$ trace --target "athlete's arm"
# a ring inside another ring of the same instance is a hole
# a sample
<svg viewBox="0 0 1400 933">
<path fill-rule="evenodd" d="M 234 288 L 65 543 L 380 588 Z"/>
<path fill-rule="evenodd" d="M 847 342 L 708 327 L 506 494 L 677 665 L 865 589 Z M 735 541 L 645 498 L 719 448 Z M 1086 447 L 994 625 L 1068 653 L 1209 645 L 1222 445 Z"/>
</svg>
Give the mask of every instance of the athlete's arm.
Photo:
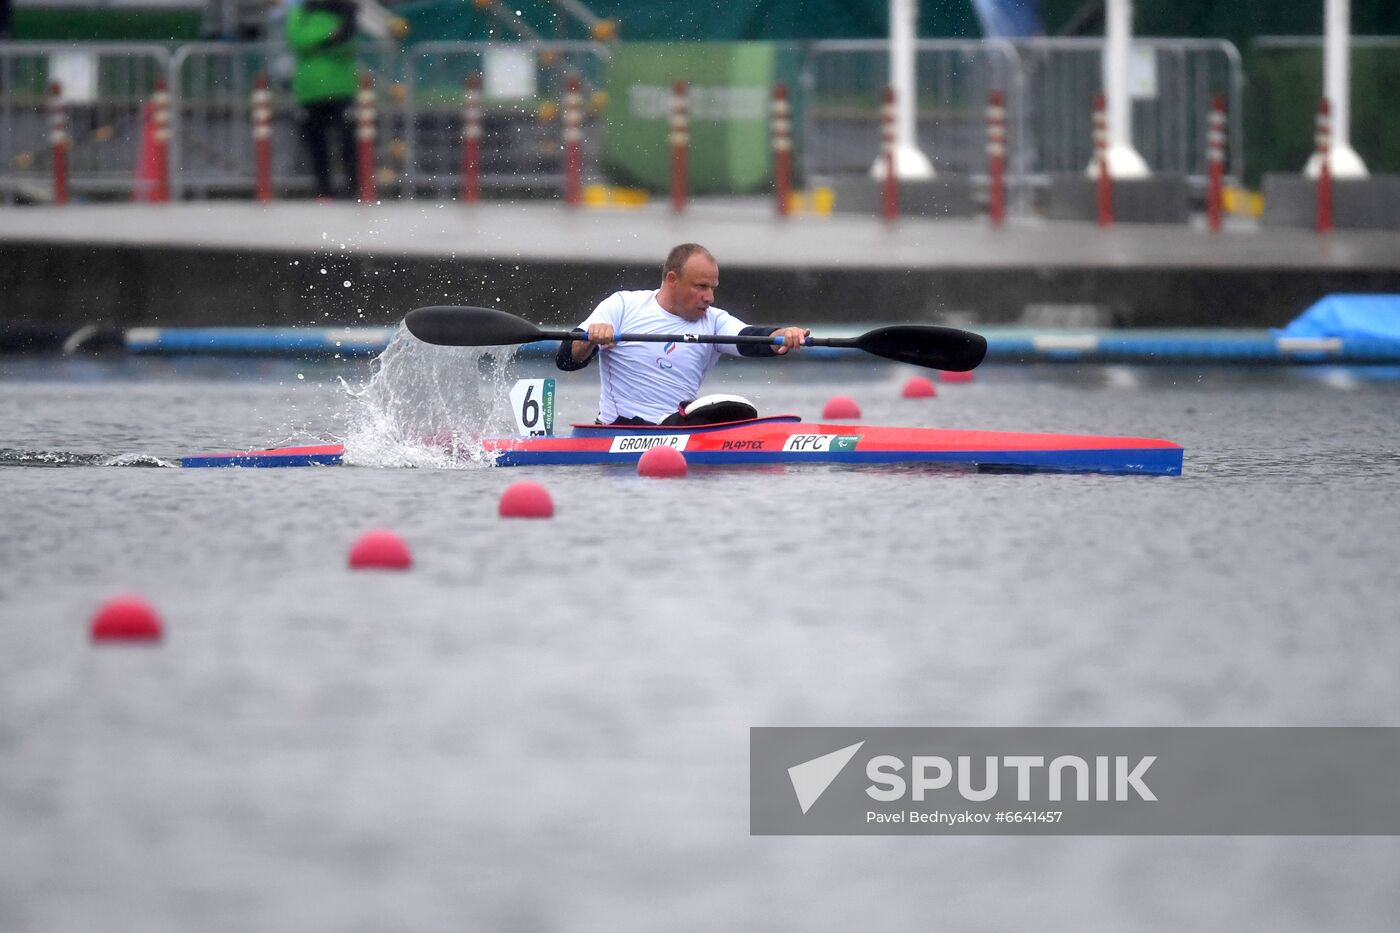
<svg viewBox="0 0 1400 933">
<path fill-rule="evenodd" d="M 762 325 L 746 325 L 736 332 L 740 336 L 783 336 L 785 342 L 781 345 L 761 344 L 741 344 L 733 346 L 727 351 L 732 354 L 747 357 L 769 357 L 785 354 L 802 346 L 802 341 L 810 334 L 809 330 L 796 327 L 778 327 Z"/>
<path fill-rule="evenodd" d="M 563 371 L 575 371 L 585 368 L 592 359 L 592 353 L 581 360 L 576 360 L 573 355 L 574 340 L 568 339 L 561 341 L 556 354 L 556 367 Z M 581 328 L 574 328 L 572 333 L 581 338 L 586 338 L 586 332 Z"/>
<path fill-rule="evenodd" d="M 556 357 L 556 367 L 564 371 L 574 371 L 585 368 L 591 361 L 600 347 L 607 348 L 614 345 L 615 321 L 620 320 L 623 307 L 623 297 L 621 293 L 615 293 L 598 305 L 580 327 L 572 331 L 578 338 L 561 341 Z"/>
<path fill-rule="evenodd" d="M 772 348 L 775 355 L 784 355 L 790 352 L 795 351 L 801 347 L 806 337 L 810 336 L 810 330 L 793 326 L 787 326 L 775 330 L 769 335 L 783 337 L 783 343 Z"/>
<path fill-rule="evenodd" d="M 600 348 L 609 348 L 615 345 L 613 324 L 604 323 L 593 323 L 588 326 L 586 333 L 587 340 L 574 340 L 571 345 L 571 357 L 576 362 L 586 362 Z"/>
<path fill-rule="evenodd" d="M 790 326 L 750 325 L 727 311 L 711 309 L 716 312 L 715 333 L 723 335 L 752 336 L 784 336 L 783 345 L 757 344 L 719 345 L 719 349 L 722 353 L 747 357 L 770 357 L 784 354 L 802 345 L 802 341 L 811 334 L 809 330 Z"/>
</svg>

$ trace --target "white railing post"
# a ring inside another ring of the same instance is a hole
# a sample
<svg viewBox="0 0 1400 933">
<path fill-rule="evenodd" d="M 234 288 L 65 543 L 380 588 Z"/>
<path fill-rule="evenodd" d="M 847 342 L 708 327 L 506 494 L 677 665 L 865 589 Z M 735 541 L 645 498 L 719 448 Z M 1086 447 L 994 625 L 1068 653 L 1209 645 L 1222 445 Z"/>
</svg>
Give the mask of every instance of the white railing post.
<svg viewBox="0 0 1400 933">
<path fill-rule="evenodd" d="M 899 179 L 929 179 L 935 177 L 932 163 L 920 148 L 917 136 L 916 34 L 918 9 L 916 0 L 890 0 L 889 8 L 890 24 L 889 54 L 890 60 L 890 86 L 894 89 L 895 111 L 895 150 L 894 169 Z M 878 157 L 870 172 L 875 179 L 883 178 L 887 161 L 883 155 Z"/>
<path fill-rule="evenodd" d="M 1350 16 L 1351 0 L 1326 0 L 1324 19 L 1324 96 L 1330 104 L 1330 156 L 1329 167 L 1332 178 L 1366 178 L 1369 174 L 1364 162 L 1351 145 L 1349 133 L 1350 87 L 1349 77 L 1351 32 Z M 1318 178 L 1321 165 L 1320 156 L 1315 152 L 1305 168 L 1305 173 L 1312 178 Z"/>
<path fill-rule="evenodd" d="M 1114 178 L 1144 178 L 1150 175 L 1147 164 L 1133 146 L 1131 101 L 1128 77 L 1130 52 L 1132 43 L 1132 0 L 1107 0 L 1106 13 L 1105 43 L 1103 55 L 1103 85 L 1107 103 L 1108 141 L 1107 165 L 1110 176 Z"/>
</svg>

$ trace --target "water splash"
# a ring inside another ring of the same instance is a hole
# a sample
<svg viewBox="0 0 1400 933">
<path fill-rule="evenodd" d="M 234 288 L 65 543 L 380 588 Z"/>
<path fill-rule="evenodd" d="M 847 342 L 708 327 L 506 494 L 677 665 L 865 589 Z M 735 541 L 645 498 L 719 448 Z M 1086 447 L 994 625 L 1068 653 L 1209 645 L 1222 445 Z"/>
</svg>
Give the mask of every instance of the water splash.
<svg viewBox="0 0 1400 933">
<path fill-rule="evenodd" d="M 94 453 L 16 449 L 0 449 L 0 467 L 14 466 L 47 468 L 97 466 L 174 468 L 177 464 L 153 455 L 132 453 L 122 454 Z"/>
<path fill-rule="evenodd" d="M 0 466 L 62 467 L 73 466 L 86 466 L 101 465 L 109 455 L 74 452 L 0 448 Z"/>
<path fill-rule="evenodd" d="M 103 466 L 126 467 L 155 468 L 177 468 L 179 464 L 153 455 L 145 454 L 121 454 L 107 458 L 99 464 Z"/>
<path fill-rule="evenodd" d="M 515 348 L 444 347 L 426 344 L 412 337 L 401 324 L 386 348 L 373 363 L 370 382 L 358 390 L 347 388 L 354 402 L 346 425 L 345 463 L 362 466 L 465 468 L 493 465 L 496 455 L 483 449 L 481 439 L 515 434 L 507 393 L 515 380 Z"/>
</svg>

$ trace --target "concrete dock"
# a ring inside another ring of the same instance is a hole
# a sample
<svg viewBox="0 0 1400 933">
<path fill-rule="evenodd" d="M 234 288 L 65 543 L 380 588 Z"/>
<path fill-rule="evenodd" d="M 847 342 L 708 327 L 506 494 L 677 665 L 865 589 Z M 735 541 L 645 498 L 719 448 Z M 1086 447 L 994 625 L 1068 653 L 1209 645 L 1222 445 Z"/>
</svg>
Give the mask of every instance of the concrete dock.
<svg viewBox="0 0 1400 933">
<path fill-rule="evenodd" d="M 461 203 L 409 201 L 370 205 L 282 202 L 264 206 L 235 202 L 9 208 L 0 210 L 0 315 L 5 327 L 60 334 L 81 327 L 386 324 L 424 303 L 493 305 L 543 323 L 574 323 L 611 291 L 655 284 L 666 249 L 681 241 L 700 241 L 715 252 L 722 268 L 718 303 L 753 321 L 836 323 L 925 321 L 961 324 L 1114 327 L 1279 327 L 1327 292 L 1400 290 L 1400 233 L 1338 232 L 1323 236 L 1302 230 L 1236 229 L 1213 234 L 1199 227 L 1020 223 L 996 230 L 984 222 L 904 218 L 895 223 L 851 215 L 775 217 L 767 200 L 699 201 L 679 217 L 660 203 L 633 209 L 568 209 L 555 202 Z"/>
</svg>

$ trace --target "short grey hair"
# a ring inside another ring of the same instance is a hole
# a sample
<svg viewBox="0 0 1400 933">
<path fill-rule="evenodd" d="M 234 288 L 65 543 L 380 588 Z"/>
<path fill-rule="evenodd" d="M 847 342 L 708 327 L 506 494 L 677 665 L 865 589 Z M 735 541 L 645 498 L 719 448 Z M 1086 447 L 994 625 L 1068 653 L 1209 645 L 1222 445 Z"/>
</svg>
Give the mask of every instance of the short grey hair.
<svg viewBox="0 0 1400 933">
<path fill-rule="evenodd" d="M 712 262 L 717 263 L 712 253 L 704 247 L 696 243 L 683 243 L 672 248 L 665 261 L 663 268 L 663 281 L 667 273 L 675 272 L 679 276 L 688 260 L 697 254 L 702 254 Z"/>
</svg>

